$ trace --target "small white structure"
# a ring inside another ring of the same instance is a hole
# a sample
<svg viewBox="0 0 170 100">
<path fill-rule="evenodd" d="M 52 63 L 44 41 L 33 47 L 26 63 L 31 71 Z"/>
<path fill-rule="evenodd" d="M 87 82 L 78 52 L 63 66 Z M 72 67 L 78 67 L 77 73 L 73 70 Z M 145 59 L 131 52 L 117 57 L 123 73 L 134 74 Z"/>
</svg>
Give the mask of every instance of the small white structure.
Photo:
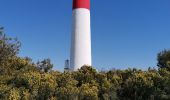
<svg viewBox="0 0 170 100">
<path fill-rule="evenodd" d="M 71 47 L 70 64 L 70 69 L 73 71 L 75 71 L 80 68 L 84 65 L 88 65 L 90 66 L 92 62 L 91 61 L 91 35 L 90 18 L 90 0 L 73 0 L 73 15 L 72 30 Z"/>
</svg>

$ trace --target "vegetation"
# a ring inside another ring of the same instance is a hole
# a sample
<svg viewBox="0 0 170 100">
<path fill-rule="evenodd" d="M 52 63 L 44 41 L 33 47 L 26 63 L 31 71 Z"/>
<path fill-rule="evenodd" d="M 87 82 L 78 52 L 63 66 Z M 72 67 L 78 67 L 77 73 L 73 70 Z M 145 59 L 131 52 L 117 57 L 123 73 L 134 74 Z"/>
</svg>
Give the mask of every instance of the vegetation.
<svg viewBox="0 0 170 100">
<path fill-rule="evenodd" d="M 90 66 L 84 66 L 76 72 L 61 72 L 52 70 L 53 64 L 51 64 L 50 59 L 46 59 L 42 61 L 35 63 L 28 57 L 23 58 L 16 55 L 19 53 L 20 43 L 17 39 L 7 37 L 3 32 L 1 27 L 0 32 L 0 100 L 170 100 L 170 51 L 166 50 L 158 54 L 158 69 L 154 69 L 150 68 L 146 71 L 141 71 L 143 70 L 132 68 L 134 69 L 118 70 L 111 70 L 106 72 L 102 71 L 103 72 L 98 72 Z"/>
</svg>

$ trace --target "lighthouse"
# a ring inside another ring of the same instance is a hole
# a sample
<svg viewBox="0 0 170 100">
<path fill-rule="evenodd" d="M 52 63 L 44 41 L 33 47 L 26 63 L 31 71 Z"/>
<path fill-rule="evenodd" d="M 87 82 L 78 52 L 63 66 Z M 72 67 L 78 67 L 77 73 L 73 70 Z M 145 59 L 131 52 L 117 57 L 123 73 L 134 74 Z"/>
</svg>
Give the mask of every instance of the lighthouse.
<svg viewBox="0 0 170 100">
<path fill-rule="evenodd" d="M 70 65 L 70 69 L 73 71 L 75 71 L 79 69 L 84 65 L 89 65 L 90 67 L 92 63 L 91 58 L 92 58 L 91 53 L 91 35 L 90 18 L 90 0 L 73 0 L 72 23 L 71 43 Z"/>
</svg>

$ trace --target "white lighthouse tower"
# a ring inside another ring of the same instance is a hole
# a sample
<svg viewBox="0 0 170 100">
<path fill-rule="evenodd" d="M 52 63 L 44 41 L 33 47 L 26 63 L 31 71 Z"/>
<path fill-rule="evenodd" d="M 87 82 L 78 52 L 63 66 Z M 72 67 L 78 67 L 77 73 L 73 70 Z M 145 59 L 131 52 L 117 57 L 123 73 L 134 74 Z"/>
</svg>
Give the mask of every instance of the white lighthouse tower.
<svg viewBox="0 0 170 100">
<path fill-rule="evenodd" d="M 72 28 L 72 32 L 71 37 L 72 35 L 71 42 L 71 47 L 70 62 L 70 66 L 71 70 L 75 71 L 80 68 L 84 65 L 91 65 L 91 35 L 90 18 L 90 0 L 73 0 L 73 11 Z"/>
</svg>

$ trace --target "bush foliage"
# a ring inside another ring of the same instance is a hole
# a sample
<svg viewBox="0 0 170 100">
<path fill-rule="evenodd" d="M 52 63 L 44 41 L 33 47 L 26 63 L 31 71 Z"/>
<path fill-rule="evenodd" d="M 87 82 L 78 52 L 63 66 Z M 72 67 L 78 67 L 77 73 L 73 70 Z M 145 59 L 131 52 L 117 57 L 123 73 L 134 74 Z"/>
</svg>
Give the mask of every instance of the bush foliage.
<svg viewBox="0 0 170 100">
<path fill-rule="evenodd" d="M 154 69 L 150 68 L 146 71 L 141 71 L 143 70 L 133 68 L 133 69 L 120 70 L 116 70 L 104 71 L 99 72 L 90 66 L 84 66 L 77 71 L 73 72 L 61 72 L 52 70 L 53 64 L 51 64 L 50 59 L 45 59 L 36 63 L 34 63 L 31 59 L 27 57 L 23 58 L 16 55 L 19 53 L 20 43 L 17 39 L 11 38 L 6 37 L 2 30 L 0 30 L 0 100 L 170 100 L 170 69 L 169 71 L 170 54 L 168 50 L 162 52 L 158 54 L 158 69 Z"/>
</svg>

